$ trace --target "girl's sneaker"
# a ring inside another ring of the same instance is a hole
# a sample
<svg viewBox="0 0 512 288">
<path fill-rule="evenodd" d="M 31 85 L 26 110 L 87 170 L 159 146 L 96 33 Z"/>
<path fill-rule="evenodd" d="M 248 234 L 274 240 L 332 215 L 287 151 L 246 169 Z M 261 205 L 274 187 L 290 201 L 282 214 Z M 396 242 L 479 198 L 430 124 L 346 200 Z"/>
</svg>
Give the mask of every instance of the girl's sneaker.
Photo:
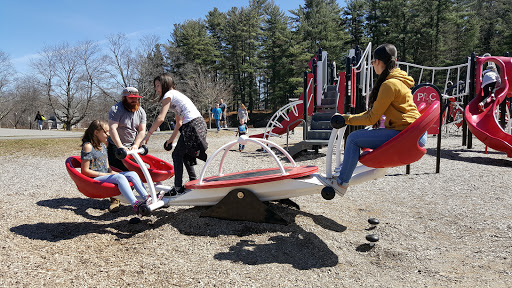
<svg viewBox="0 0 512 288">
<path fill-rule="evenodd" d="M 342 183 L 337 177 L 336 182 L 338 186 L 341 191 L 346 192 L 347 188 L 348 190 L 349 184 L 350 183 Z"/>
<path fill-rule="evenodd" d="M 158 201 L 162 200 L 165 195 L 165 192 L 164 191 L 160 191 L 157 195 L 157 201 Z"/>
<path fill-rule="evenodd" d="M 151 211 L 146 203 L 146 201 L 139 201 L 137 200 L 133 206 L 134 213 L 135 213 L 140 216 L 149 216 Z"/>
<path fill-rule="evenodd" d="M 151 205 L 153 200 L 151 196 L 149 195 L 148 194 L 144 202 L 144 203 L 149 206 L 150 205 Z"/>
</svg>

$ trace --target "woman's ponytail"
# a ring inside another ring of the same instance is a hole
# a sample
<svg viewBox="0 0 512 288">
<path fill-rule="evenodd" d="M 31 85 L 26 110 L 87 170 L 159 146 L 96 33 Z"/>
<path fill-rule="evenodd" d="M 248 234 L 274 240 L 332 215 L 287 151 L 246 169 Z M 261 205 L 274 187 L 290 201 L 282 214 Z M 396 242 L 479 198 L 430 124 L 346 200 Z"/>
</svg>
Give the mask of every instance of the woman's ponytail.
<svg viewBox="0 0 512 288">
<path fill-rule="evenodd" d="M 369 102 L 369 107 L 372 107 L 377 98 L 380 88 L 382 84 L 387 78 L 392 70 L 397 67 L 397 51 L 395 46 L 391 44 L 382 44 L 376 48 L 373 54 L 373 58 L 381 61 L 385 64 L 386 68 L 384 70 L 379 76 L 377 80 L 370 93 Z"/>
</svg>

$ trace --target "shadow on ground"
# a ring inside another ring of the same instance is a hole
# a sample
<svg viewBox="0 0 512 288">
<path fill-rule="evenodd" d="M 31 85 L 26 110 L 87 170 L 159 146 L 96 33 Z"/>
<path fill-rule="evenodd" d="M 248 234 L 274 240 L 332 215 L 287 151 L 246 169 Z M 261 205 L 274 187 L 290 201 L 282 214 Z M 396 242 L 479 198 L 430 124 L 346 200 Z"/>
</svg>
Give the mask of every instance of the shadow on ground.
<svg viewBox="0 0 512 288">
<path fill-rule="evenodd" d="M 512 167 L 512 161 L 507 159 L 498 159 L 490 157 L 487 157 L 484 151 L 473 150 L 465 149 L 457 149 L 451 150 L 445 149 L 441 149 L 440 158 L 445 159 L 457 161 L 461 161 L 469 163 L 501 167 Z M 427 149 L 427 154 L 434 157 L 437 157 L 437 149 L 433 148 Z M 488 152 L 489 155 L 498 155 L 503 154 L 503 152 L 489 151 Z M 470 155 L 467 153 L 473 153 L 471 154 L 479 153 L 483 155 L 482 157 L 478 156 Z"/>
<path fill-rule="evenodd" d="M 131 209 L 127 206 L 118 213 L 109 213 L 106 209 L 110 203 L 106 200 L 102 200 L 86 198 L 58 198 L 36 202 L 38 205 L 50 208 L 71 211 L 83 217 L 85 221 L 81 222 L 69 222 L 25 224 L 10 228 L 10 231 L 30 239 L 54 242 L 71 239 L 88 234 L 111 234 L 121 239 L 128 239 L 139 233 L 149 230 L 156 229 L 164 225 L 171 225 L 184 235 L 206 237 L 215 237 L 226 235 L 248 238 L 252 235 L 272 234 L 265 243 L 258 243 L 254 240 L 246 239 L 241 240 L 227 251 L 216 254 L 214 258 L 221 261 L 230 261 L 253 265 L 272 263 L 290 264 L 297 269 L 302 270 L 325 267 L 332 267 L 338 264 L 338 257 L 316 234 L 306 231 L 294 222 L 297 216 L 309 218 L 315 223 L 324 229 L 335 232 L 345 232 L 346 227 L 322 215 L 316 215 L 298 210 L 278 203 L 270 203 L 269 207 L 284 218 L 290 224 L 282 225 L 241 221 L 229 221 L 199 216 L 209 207 L 201 207 L 185 208 L 172 212 L 160 209 L 153 212 L 154 217 L 147 217 L 137 224 L 130 224 L 129 219 L 132 215 Z M 94 211 L 102 211 L 95 215 L 89 214 L 90 208 Z"/>
</svg>

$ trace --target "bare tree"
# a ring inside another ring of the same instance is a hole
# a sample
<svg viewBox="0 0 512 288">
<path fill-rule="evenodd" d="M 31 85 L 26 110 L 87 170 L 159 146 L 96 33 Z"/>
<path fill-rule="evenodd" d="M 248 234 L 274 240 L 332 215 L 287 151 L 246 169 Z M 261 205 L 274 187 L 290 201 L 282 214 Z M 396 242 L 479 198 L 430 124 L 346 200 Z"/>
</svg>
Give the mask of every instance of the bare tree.
<svg viewBox="0 0 512 288">
<path fill-rule="evenodd" d="M 158 41 L 159 41 L 159 37 L 155 35 L 146 35 L 141 38 L 139 48 L 135 56 L 135 64 L 137 87 L 141 95 L 145 96 L 154 95 L 153 79 L 160 74 L 164 72 L 163 65 L 163 58 Z"/>
<path fill-rule="evenodd" d="M 108 83 L 101 92 L 108 98 L 114 101 L 119 101 L 119 91 L 128 86 L 135 86 L 136 82 L 135 57 L 133 56 L 133 52 L 130 47 L 129 41 L 125 34 L 119 33 L 118 34 L 107 36 L 109 53 L 105 56 L 104 61 L 107 65 L 105 72 L 108 76 Z"/>
<path fill-rule="evenodd" d="M 14 128 L 31 128 L 35 118 L 36 112 L 40 111 L 43 115 L 47 115 L 46 111 L 47 107 L 44 102 L 42 95 L 43 95 L 38 86 L 33 80 L 33 78 L 29 76 L 25 76 L 22 78 L 16 80 L 13 92 L 9 94 L 12 98 L 12 102 L 13 112 L 11 113 L 11 117 L 8 117 L 10 122 Z"/>
<path fill-rule="evenodd" d="M 97 47 L 91 42 L 84 42 L 73 47 L 66 43 L 51 47 L 44 48 L 40 58 L 31 64 L 42 79 L 42 83 L 51 109 L 57 119 L 63 122 L 67 130 L 71 130 L 71 127 L 81 122 L 87 114 L 89 106 L 94 94 L 96 77 L 99 73 L 99 65 L 97 55 Z"/>
<path fill-rule="evenodd" d="M 143 106 L 148 116 L 148 122 L 152 122 L 156 117 L 160 109 L 159 100 L 155 93 L 154 88 L 153 79 L 157 76 L 164 72 L 164 59 L 162 53 L 161 46 L 159 43 L 159 37 L 155 35 L 145 35 L 140 40 L 140 44 L 135 57 L 135 67 L 137 78 L 137 88 L 141 96 L 143 96 Z M 166 125 L 169 125 L 168 120 Z M 165 125 L 161 127 L 164 129 Z"/>
<path fill-rule="evenodd" d="M 11 82 L 15 73 L 15 70 L 10 60 L 9 55 L 0 50 L 0 121 L 8 115 L 12 110 L 14 108 L 12 104 L 12 98 L 6 91 L 8 86 Z"/>
<path fill-rule="evenodd" d="M 214 77 L 205 72 L 200 66 L 189 66 L 187 70 L 191 69 L 190 73 L 186 73 L 189 75 L 185 81 L 189 89 L 189 95 L 191 99 L 199 109 L 201 112 L 208 111 L 208 116 L 211 120 L 211 108 L 222 99 L 227 103 L 231 102 L 233 98 L 232 90 L 232 84 L 224 81 L 213 81 Z M 209 119 L 210 125 L 211 129 L 211 121 Z"/>
</svg>

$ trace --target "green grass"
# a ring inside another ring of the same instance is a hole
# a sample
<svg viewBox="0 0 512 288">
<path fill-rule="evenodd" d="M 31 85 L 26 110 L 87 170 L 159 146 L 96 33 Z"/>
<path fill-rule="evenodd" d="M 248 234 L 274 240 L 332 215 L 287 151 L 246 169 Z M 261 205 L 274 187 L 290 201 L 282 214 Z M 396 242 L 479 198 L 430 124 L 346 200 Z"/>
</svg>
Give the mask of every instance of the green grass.
<svg viewBox="0 0 512 288">
<path fill-rule="evenodd" d="M 0 140 L 0 156 L 36 156 L 57 157 L 61 157 L 64 155 L 79 155 L 81 147 L 81 139 L 77 138 L 64 138 L 60 139 L 24 139 Z"/>
</svg>

